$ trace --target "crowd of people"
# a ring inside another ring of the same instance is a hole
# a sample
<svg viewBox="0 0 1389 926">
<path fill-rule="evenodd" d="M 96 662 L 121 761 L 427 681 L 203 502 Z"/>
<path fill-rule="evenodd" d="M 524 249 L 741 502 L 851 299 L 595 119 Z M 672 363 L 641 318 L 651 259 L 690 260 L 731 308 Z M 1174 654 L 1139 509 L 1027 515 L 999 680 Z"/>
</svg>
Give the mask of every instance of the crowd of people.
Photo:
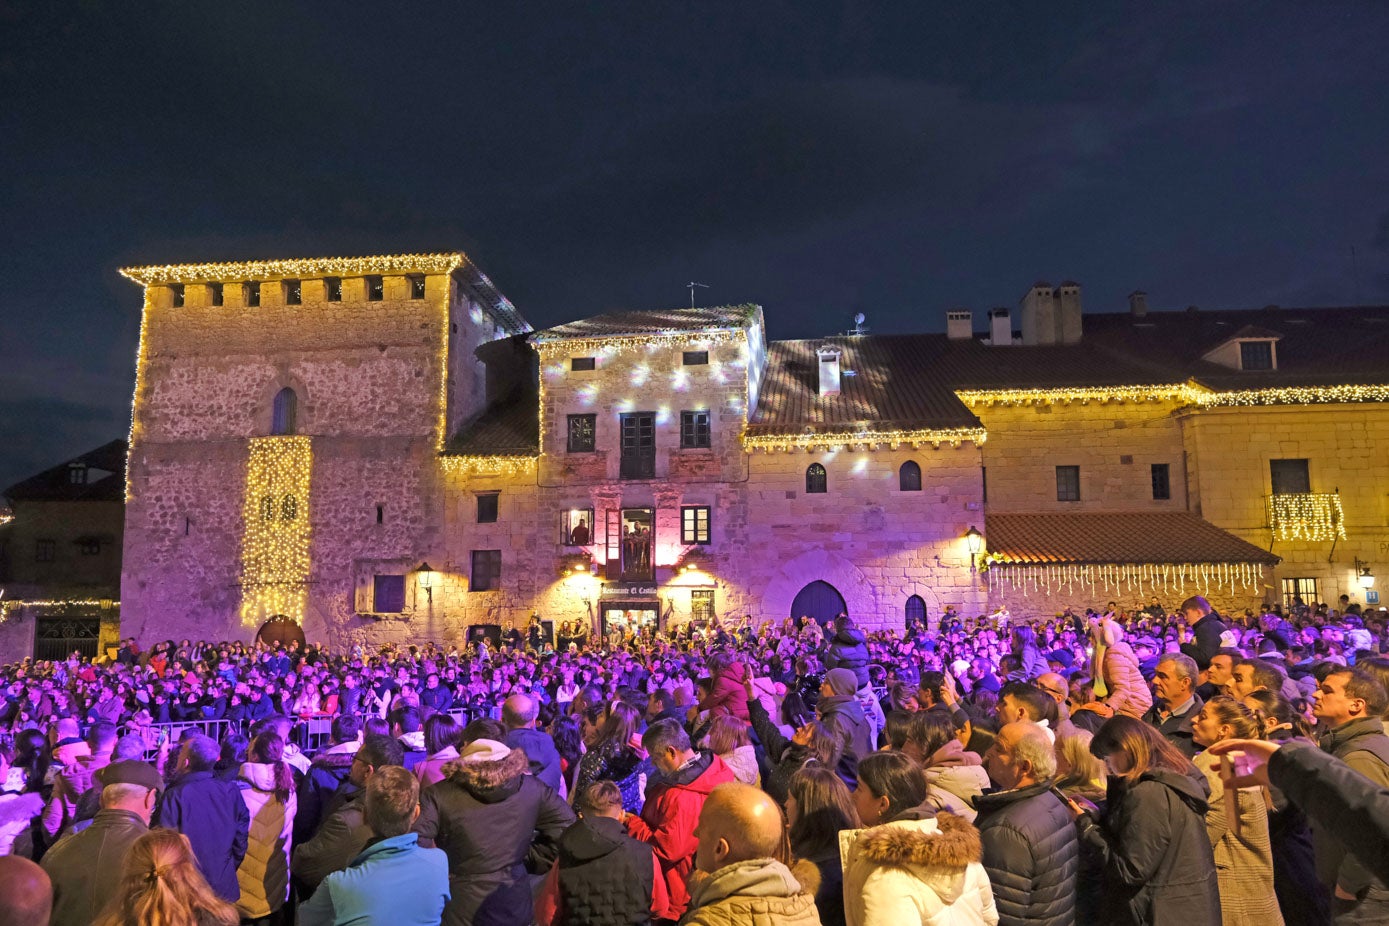
<svg viewBox="0 0 1389 926">
<path fill-rule="evenodd" d="M 753 622 L 617 638 L 567 632 L 559 649 L 539 632 L 512 633 L 502 645 L 414 646 L 340 652 L 318 645 L 123 641 L 113 659 L 21 662 L 0 670 L 0 922 L 86 926 L 261 924 L 788 924 L 1302 924 L 1389 923 L 1389 637 L 1384 614 L 1348 605 L 1221 617 L 1197 596 L 1178 605 L 1069 611 L 1042 622 L 943 615 L 935 625 L 866 633 L 850 619 Z"/>
</svg>

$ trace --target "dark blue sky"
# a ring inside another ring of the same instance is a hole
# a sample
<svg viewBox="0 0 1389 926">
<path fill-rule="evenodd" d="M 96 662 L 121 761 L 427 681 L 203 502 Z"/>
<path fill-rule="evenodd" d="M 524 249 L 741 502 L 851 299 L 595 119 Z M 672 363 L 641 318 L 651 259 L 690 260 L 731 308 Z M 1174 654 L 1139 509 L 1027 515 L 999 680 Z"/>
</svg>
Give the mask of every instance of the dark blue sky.
<svg viewBox="0 0 1389 926">
<path fill-rule="evenodd" d="M 1383 50 L 1389 39 L 1389 3 L 1145 4 L 915 3 L 865 5 L 808 2 L 599 4 L 0 2 L 0 486 L 127 432 L 140 295 L 115 269 L 133 263 L 465 249 L 538 327 L 613 308 L 682 305 L 689 279 L 710 283 L 704 303 L 761 302 L 775 338 L 840 332 L 862 310 L 874 331 L 940 330 L 946 307 L 1013 305 L 1035 279 L 1079 279 L 1088 311 L 1121 310 L 1129 290 L 1145 288 L 1155 308 L 1338 304 L 1389 301 L 1389 99 Z"/>
</svg>

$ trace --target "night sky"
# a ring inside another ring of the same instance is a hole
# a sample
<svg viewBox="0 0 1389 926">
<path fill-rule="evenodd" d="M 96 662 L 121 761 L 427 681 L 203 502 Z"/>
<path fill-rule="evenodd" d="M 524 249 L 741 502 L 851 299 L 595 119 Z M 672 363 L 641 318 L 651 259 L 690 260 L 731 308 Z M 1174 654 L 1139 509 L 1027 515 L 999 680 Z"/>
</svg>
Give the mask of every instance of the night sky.
<svg viewBox="0 0 1389 926">
<path fill-rule="evenodd" d="M 1145 288 L 1155 309 L 1389 302 L 1389 65 L 1389 3 L 1151 5 L 999 3 L 500 3 L 0 2 L 0 486 L 127 432 L 141 292 L 115 272 L 127 264 L 464 249 L 538 328 L 611 309 L 688 305 L 687 281 L 707 282 L 702 304 L 761 302 L 774 339 L 838 333 L 862 310 L 873 332 L 941 330 L 946 307 L 1014 305 L 1034 279 L 1081 281 L 1088 311 L 1124 310 L 1128 291 Z"/>
</svg>

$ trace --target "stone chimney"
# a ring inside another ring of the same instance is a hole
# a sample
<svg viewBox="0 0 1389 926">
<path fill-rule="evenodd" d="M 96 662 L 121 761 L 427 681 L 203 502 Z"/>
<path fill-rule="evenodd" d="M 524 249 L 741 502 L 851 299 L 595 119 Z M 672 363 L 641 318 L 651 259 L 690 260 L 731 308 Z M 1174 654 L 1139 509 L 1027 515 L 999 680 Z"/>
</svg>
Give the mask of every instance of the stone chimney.
<svg viewBox="0 0 1389 926">
<path fill-rule="evenodd" d="M 989 310 L 990 344 L 994 346 L 1010 346 L 1012 342 L 1012 330 L 1011 315 L 1009 309 L 1005 307 L 996 307 Z"/>
<path fill-rule="evenodd" d="M 1082 337 L 1082 322 L 1081 289 L 1080 284 L 1072 281 L 1064 281 L 1055 292 L 1057 335 L 1057 342 L 1061 344 L 1075 344 L 1080 342 Z"/>
<path fill-rule="evenodd" d="M 1135 291 L 1129 294 L 1129 305 L 1132 318 L 1142 318 L 1146 317 L 1148 309 L 1147 304 L 1147 294 L 1142 291 Z"/>
<path fill-rule="evenodd" d="M 967 340 L 973 337 L 972 311 L 964 309 L 946 311 L 946 320 L 947 337 L 951 340 Z"/>
<path fill-rule="evenodd" d="M 1051 284 L 1040 280 L 1025 294 L 1020 304 L 1022 344 L 1026 346 L 1049 345 L 1056 343 L 1055 301 Z"/>
<path fill-rule="evenodd" d="M 841 368 L 840 364 L 841 352 L 837 347 L 828 346 L 817 349 L 818 367 L 818 394 L 822 397 L 841 394 Z"/>
</svg>

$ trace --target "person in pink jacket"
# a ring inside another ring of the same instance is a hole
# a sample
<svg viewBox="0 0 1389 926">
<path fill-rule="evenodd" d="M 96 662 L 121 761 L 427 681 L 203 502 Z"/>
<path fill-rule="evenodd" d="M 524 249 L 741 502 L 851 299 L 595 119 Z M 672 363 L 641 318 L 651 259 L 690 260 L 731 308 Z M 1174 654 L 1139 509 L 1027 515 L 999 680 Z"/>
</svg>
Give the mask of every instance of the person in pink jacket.
<svg viewBox="0 0 1389 926">
<path fill-rule="evenodd" d="M 1090 625 L 1090 634 L 1094 649 L 1091 668 L 1096 703 L 1086 705 L 1087 710 L 1099 708 L 1098 712 L 1107 716 L 1122 713 L 1140 720 L 1152 704 L 1152 695 L 1141 673 L 1137 657 L 1124 638 L 1124 629 L 1107 614 Z"/>
</svg>

